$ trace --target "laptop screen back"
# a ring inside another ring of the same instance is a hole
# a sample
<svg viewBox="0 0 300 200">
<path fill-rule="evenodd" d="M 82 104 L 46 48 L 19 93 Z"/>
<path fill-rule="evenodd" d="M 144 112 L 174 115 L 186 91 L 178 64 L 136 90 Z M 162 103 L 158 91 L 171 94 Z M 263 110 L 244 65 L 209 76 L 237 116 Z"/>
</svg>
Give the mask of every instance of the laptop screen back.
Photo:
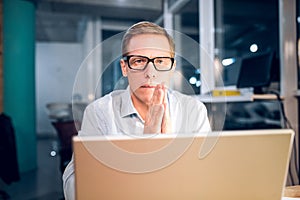
<svg viewBox="0 0 300 200">
<path fill-rule="evenodd" d="M 254 130 L 252 131 L 234 131 L 222 132 L 218 137 L 215 144 L 207 156 L 200 159 L 199 155 L 201 147 L 205 141 L 206 136 L 196 135 L 179 137 L 172 135 L 157 136 L 147 139 L 134 139 L 125 137 L 74 137 L 74 144 L 76 191 L 77 200 L 90 199 L 128 199 L 132 200 L 175 199 L 203 199 L 215 200 L 226 199 L 261 200 L 265 199 L 280 200 L 286 179 L 290 153 L 294 134 L 292 130 Z M 175 141 L 176 145 L 172 146 Z"/>
</svg>

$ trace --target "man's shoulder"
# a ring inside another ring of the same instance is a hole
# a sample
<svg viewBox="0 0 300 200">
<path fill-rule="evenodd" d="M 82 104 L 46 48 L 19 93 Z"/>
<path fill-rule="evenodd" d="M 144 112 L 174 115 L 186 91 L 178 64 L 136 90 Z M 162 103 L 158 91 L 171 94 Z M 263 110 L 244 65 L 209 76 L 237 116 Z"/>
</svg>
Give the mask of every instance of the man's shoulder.
<svg viewBox="0 0 300 200">
<path fill-rule="evenodd" d="M 92 107 L 97 106 L 98 108 L 99 104 L 101 106 L 103 105 L 107 107 L 114 101 L 112 100 L 121 99 L 122 99 L 124 95 L 126 95 L 127 90 L 117 90 L 113 91 L 95 100 L 91 103 L 90 102 L 89 107 Z"/>
<path fill-rule="evenodd" d="M 97 99 L 92 103 L 100 103 L 104 102 L 104 103 L 109 101 L 113 101 L 111 100 L 115 98 L 120 98 L 128 91 L 124 90 L 115 90 L 105 95 L 104 96 Z"/>
<path fill-rule="evenodd" d="M 190 105 L 191 106 L 193 107 L 194 106 L 204 107 L 204 104 L 198 99 L 197 99 L 195 95 L 190 95 L 184 94 L 178 91 L 172 91 L 170 92 L 170 96 L 172 100 L 172 101 L 180 104 L 186 107 Z"/>
<path fill-rule="evenodd" d="M 197 100 L 194 96 L 181 93 L 181 92 L 174 90 L 173 89 L 170 93 L 171 97 L 178 99 L 179 101 L 182 100 L 186 101 L 187 100 L 193 101 L 197 101 Z"/>
</svg>

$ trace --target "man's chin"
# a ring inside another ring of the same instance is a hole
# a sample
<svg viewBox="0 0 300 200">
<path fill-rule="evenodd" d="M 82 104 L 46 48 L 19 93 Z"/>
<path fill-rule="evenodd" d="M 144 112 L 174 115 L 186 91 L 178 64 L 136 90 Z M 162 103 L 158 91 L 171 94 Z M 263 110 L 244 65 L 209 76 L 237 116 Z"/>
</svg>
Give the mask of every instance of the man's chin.
<svg viewBox="0 0 300 200">
<path fill-rule="evenodd" d="M 138 100 L 143 102 L 146 103 L 151 102 L 152 97 L 153 95 L 154 89 L 147 89 L 143 88 L 139 88 L 135 91 L 132 91 L 131 96 L 132 94 L 133 98 L 138 99 Z"/>
</svg>

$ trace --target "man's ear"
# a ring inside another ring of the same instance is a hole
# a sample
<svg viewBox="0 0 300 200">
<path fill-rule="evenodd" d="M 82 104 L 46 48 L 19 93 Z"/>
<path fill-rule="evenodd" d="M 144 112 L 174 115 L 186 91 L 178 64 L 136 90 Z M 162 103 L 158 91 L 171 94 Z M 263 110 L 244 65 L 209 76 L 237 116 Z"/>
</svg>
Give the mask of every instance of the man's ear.
<svg viewBox="0 0 300 200">
<path fill-rule="evenodd" d="M 121 58 L 120 63 L 122 74 L 124 77 L 127 77 L 127 70 L 126 63 L 123 58 L 122 60 Z"/>
<path fill-rule="evenodd" d="M 172 70 L 175 71 L 176 67 L 176 61 L 175 59 L 173 65 Z"/>
</svg>

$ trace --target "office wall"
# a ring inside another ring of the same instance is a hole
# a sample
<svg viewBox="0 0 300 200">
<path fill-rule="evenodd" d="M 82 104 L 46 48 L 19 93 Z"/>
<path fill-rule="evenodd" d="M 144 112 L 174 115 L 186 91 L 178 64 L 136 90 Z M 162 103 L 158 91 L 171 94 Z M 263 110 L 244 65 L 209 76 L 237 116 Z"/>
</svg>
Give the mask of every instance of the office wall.
<svg viewBox="0 0 300 200">
<path fill-rule="evenodd" d="M 36 101 L 37 123 L 37 134 L 41 135 L 50 134 L 55 134 L 54 128 L 52 127 L 51 122 L 47 114 L 46 104 L 53 102 L 67 102 L 71 103 L 72 95 L 73 85 L 77 71 L 79 68 L 82 61 L 82 47 L 80 43 L 45 43 L 37 42 L 36 45 Z"/>
</svg>

